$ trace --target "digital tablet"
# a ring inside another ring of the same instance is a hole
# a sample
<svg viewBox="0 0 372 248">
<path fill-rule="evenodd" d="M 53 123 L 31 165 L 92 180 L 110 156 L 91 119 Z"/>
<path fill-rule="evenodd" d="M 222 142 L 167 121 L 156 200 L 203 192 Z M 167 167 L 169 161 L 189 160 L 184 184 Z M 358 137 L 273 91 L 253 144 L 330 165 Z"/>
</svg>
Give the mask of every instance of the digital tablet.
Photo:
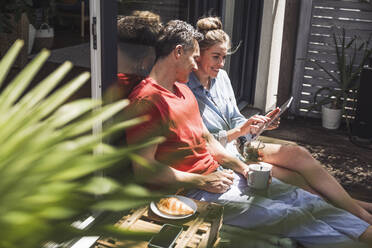
<svg viewBox="0 0 372 248">
<path fill-rule="evenodd" d="M 292 95 L 284 104 L 280 106 L 280 110 L 278 114 L 274 118 L 264 125 L 262 127 L 258 132 L 256 135 L 254 135 L 251 141 L 253 141 L 257 139 L 262 133 L 268 127 L 278 118 L 289 108 L 293 100 L 293 99 Z"/>
</svg>

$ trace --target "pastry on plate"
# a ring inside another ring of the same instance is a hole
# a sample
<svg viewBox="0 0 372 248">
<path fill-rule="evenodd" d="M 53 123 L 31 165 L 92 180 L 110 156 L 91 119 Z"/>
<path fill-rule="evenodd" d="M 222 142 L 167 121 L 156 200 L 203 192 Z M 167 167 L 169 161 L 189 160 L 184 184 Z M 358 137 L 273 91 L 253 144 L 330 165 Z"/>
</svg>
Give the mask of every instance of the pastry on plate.
<svg viewBox="0 0 372 248">
<path fill-rule="evenodd" d="M 189 206 L 177 198 L 175 197 L 169 197 L 167 198 L 163 198 L 156 204 L 158 209 L 163 213 L 170 215 L 178 216 L 185 215 L 193 214 L 194 210 Z"/>
</svg>

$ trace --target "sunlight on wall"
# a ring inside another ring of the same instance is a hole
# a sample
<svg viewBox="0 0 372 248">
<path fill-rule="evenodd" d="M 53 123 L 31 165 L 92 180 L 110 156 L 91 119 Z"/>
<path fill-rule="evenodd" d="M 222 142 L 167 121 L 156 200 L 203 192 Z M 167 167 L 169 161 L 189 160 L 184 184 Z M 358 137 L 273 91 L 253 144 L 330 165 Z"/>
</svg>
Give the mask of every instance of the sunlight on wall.
<svg viewBox="0 0 372 248">
<path fill-rule="evenodd" d="M 286 0 L 265 0 L 264 5 L 261 36 L 256 86 L 254 106 L 261 109 L 266 112 L 273 106 L 276 104 L 276 97 L 278 90 L 278 85 L 282 42 L 285 7 Z"/>
</svg>

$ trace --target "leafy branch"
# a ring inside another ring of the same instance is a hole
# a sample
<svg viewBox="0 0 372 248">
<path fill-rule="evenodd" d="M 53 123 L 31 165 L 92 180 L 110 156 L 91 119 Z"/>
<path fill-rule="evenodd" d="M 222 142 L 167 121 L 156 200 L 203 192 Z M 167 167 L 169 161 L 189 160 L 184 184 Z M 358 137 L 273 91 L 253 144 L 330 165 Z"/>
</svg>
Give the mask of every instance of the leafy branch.
<svg viewBox="0 0 372 248">
<path fill-rule="evenodd" d="M 51 52 L 44 50 L 23 69 L 0 93 L 0 141 L 2 145 L 0 152 L 0 231 L 0 247 L 8 248 L 19 247 L 40 247 L 48 241 L 60 242 L 86 235 L 109 235 L 124 239 L 141 239 L 148 240 L 150 234 L 133 232 L 126 230 L 118 230 L 114 227 L 98 225 L 88 230 L 78 230 L 71 225 L 78 217 L 93 211 L 122 211 L 141 206 L 160 197 L 141 186 L 128 175 L 123 175 L 123 179 L 119 182 L 107 177 L 96 177 L 95 173 L 117 164 L 124 166 L 123 161 L 129 160 L 143 147 L 161 142 L 161 137 L 131 146 L 115 147 L 102 143 L 103 139 L 142 121 L 143 118 L 132 119 L 117 123 L 108 124 L 102 133 L 95 135 L 91 133 L 92 126 L 98 121 L 105 122 L 128 106 L 128 100 L 123 100 L 103 106 L 101 102 L 90 99 L 82 99 L 67 103 L 65 101 L 89 79 L 89 73 L 83 73 L 58 89 L 55 88 L 73 66 L 69 61 L 63 64 L 31 90 L 27 89 L 34 76 L 42 67 Z M 0 62 L 0 86 L 1 86 L 23 45 L 23 41 L 17 40 Z M 98 148 L 103 149 L 103 153 L 93 155 L 93 151 Z"/>
</svg>

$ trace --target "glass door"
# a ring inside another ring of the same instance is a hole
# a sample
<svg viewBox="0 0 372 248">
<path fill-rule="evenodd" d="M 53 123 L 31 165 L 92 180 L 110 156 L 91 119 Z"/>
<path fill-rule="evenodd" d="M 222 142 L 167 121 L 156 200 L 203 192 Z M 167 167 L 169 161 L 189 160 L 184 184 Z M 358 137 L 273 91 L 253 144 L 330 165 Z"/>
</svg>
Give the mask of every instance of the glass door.
<svg viewBox="0 0 372 248">
<path fill-rule="evenodd" d="M 157 15 L 162 23 L 168 22 L 173 19 L 179 19 L 190 22 L 193 26 L 201 16 L 214 15 L 222 16 L 223 0 L 212 1 L 206 0 L 112 0 L 90 0 L 91 26 L 91 57 L 92 79 L 92 97 L 100 99 L 104 93 L 111 85 L 117 82 L 117 77 L 118 73 L 129 71 L 122 67 L 123 64 L 127 64 L 127 67 L 131 67 L 120 54 L 120 50 L 117 46 L 118 34 L 117 25 L 117 21 L 124 17 L 146 12 Z M 118 70 L 118 66 L 123 69 Z"/>
</svg>

